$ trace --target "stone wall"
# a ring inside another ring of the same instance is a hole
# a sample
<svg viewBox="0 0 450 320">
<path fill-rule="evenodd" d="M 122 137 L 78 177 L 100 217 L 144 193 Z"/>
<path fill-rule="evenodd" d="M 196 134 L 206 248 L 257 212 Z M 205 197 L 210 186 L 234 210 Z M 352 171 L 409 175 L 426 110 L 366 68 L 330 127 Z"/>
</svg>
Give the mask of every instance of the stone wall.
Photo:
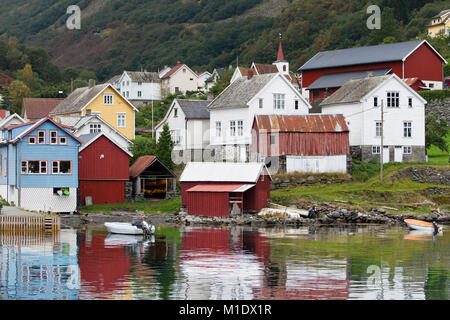
<svg viewBox="0 0 450 320">
<path fill-rule="evenodd" d="M 441 168 L 423 166 L 425 167 L 411 167 L 401 170 L 395 174 L 392 178 L 393 179 L 411 178 L 411 180 L 421 183 L 429 183 L 434 184 L 445 185 L 450 186 L 450 167 L 439 167 Z"/>
<path fill-rule="evenodd" d="M 439 117 L 439 118 L 444 117 L 447 121 L 448 125 L 450 125 L 450 98 L 447 98 L 443 100 L 432 100 L 427 103 L 426 108 L 426 114 L 433 114 Z"/>
<path fill-rule="evenodd" d="M 425 147 L 423 146 L 411 146 L 411 154 L 402 154 L 402 162 L 425 162 L 426 158 Z M 376 161 L 374 162 L 379 162 L 380 158 L 380 154 L 372 154 L 372 146 L 362 146 L 361 153 L 361 160 L 365 162 Z M 388 146 L 389 154 L 389 162 L 393 162 L 394 158 L 395 146 Z M 384 151 L 386 152 L 386 147 Z"/>
<path fill-rule="evenodd" d="M 351 176 L 347 174 L 337 174 L 333 175 L 325 174 L 284 174 L 286 175 L 273 176 L 273 179 L 271 183 L 271 190 L 281 189 L 282 188 L 299 186 L 303 185 L 324 184 L 341 183 L 353 180 Z"/>
</svg>

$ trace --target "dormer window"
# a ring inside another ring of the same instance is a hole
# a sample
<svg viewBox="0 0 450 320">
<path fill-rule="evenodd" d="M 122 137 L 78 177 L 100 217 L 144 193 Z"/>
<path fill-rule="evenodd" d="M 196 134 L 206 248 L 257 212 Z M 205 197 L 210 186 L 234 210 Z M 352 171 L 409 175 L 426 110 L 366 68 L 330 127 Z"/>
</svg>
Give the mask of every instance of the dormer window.
<svg viewBox="0 0 450 320">
<path fill-rule="evenodd" d="M 50 133 L 50 144 L 58 144 L 58 132 L 55 130 L 51 130 Z"/>
<path fill-rule="evenodd" d="M 104 105 L 113 105 L 113 99 L 114 95 L 110 93 L 106 93 L 105 95 L 104 93 Z"/>
<path fill-rule="evenodd" d="M 45 144 L 46 142 L 45 134 L 45 130 L 39 130 L 37 131 L 38 135 L 38 144 Z"/>
</svg>

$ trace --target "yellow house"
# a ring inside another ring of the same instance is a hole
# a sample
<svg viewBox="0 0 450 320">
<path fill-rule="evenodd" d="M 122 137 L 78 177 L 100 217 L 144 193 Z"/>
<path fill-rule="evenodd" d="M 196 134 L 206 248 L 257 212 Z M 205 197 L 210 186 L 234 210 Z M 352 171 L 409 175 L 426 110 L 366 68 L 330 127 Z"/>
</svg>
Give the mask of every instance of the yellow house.
<svg viewBox="0 0 450 320">
<path fill-rule="evenodd" d="M 131 141 L 135 139 L 135 112 L 139 111 L 109 83 L 96 85 L 91 82 L 90 86 L 76 89 L 52 111 L 49 115 L 55 119 L 58 116 L 63 116 L 80 117 L 92 114 L 99 115 L 105 121 Z"/>
<path fill-rule="evenodd" d="M 427 27 L 428 29 L 428 34 L 432 37 L 434 37 L 439 34 L 444 34 L 449 35 L 450 33 L 450 9 L 449 9 L 442 11 L 437 15 L 433 17 Z"/>
</svg>

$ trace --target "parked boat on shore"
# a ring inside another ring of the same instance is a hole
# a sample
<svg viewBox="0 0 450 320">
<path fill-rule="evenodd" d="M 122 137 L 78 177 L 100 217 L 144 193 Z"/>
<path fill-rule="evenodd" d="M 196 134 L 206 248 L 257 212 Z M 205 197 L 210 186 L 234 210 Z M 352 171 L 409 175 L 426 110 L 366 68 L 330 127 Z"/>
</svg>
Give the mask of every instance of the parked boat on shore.
<svg viewBox="0 0 450 320">
<path fill-rule="evenodd" d="M 442 225 L 435 224 L 428 222 L 423 221 L 414 219 L 405 219 L 404 221 L 408 226 L 409 228 L 413 230 L 417 230 L 427 232 L 441 232 L 442 230 Z"/>
<path fill-rule="evenodd" d="M 143 220 L 143 215 L 140 220 L 136 220 L 131 223 L 115 222 L 108 222 L 104 223 L 105 227 L 107 228 L 108 232 L 115 234 L 136 235 L 150 235 L 154 234 L 155 230 L 155 226 L 149 224 Z"/>
</svg>

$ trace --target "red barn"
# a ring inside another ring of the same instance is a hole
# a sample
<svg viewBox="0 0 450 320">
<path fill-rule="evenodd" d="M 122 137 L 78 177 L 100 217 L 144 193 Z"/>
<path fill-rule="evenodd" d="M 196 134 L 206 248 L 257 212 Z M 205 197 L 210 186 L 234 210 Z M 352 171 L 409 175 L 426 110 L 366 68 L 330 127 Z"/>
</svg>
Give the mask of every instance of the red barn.
<svg viewBox="0 0 450 320">
<path fill-rule="evenodd" d="M 256 115 L 253 123 L 251 151 L 253 158 L 259 161 L 264 160 L 268 166 L 268 158 L 273 163 L 279 163 L 278 167 L 270 167 L 271 172 L 287 171 L 316 172 L 347 172 L 347 157 L 349 153 L 349 130 L 343 115 Z"/>
<path fill-rule="evenodd" d="M 394 73 L 401 79 L 418 77 L 430 88 L 439 89 L 443 89 L 443 67 L 447 62 L 425 39 L 405 42 L 395 43 L 373 46 L 333 50 L 318 53 L 297 70 L 302 73 L 302 88 L 310 91 L 310 101 L 325 96 L 325 92 L 335 89 L 343 85 L 329 84 L 327 88 L 321 87 L 317 87 L 316 81 L 325 82 L 323 77 L 327 78 L 331 74 L 345 73 L 359 71 L 364 73 L 382 69 L 390 69 L 389 73 Z"/>
<path fill-rule="evenodd" d="M 93 204 L 112 203 L 125 202 L 125 184 L 129 179 L 129 163 L 131 154 L 120 147 L 114 140 L 109 138 L 104 133 L 101 132 L 92 134 L 82 135 L 78 138 L 84 142 L 80 148 L 79 155 L 79 189 L 82 205 L 86 205 L 86 197 L 92 197 Z"/>
<path fill-rule="evenodd" d="M 180 178 L 182 194 L 182 205 L 187 207 L 187 212 L 191 215 L 227 217 L 236 210 L 240 213 L 247 211 L 258 211 L 267 206 L 268 199 L 270 198 L 270 185 L 271 177 L 267 169 L 263 163 L 230 163 L 208 162 L 189 162 L 186 166 Z"/>
</svg>

